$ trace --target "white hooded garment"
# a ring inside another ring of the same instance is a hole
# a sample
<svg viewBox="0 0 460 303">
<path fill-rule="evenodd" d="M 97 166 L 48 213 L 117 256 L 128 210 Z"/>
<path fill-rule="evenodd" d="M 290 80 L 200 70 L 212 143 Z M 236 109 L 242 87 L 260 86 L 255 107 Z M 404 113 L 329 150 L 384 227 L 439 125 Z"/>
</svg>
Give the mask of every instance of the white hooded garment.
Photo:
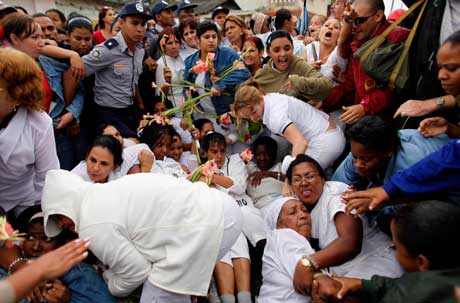
<svg viewBox="0 0 460 303">
<path fill-rule="evenodd" d="M 89 248 L 109 269 L 104 273 L 110 292 L 116 296 L 125 296 L 142 284 L 147 279 L 155 286 L 174 293 L 192 295 L 206 295 L 223 236 L 223 203 L 235 203 L 231 197 L 200 182 L 195 183 L 165 175 L 149 174 L 140 174 L 130 175 L 106 184 L 93 184 L 85 182 L 78 176 L 62 170 L 50 170 L 47 175 L 43 192 L 42 205 L 45 218 L 45 233 L 51 237 L 57 232 L 54 221 L 48 217 L 54 214 L 61 214 L 71 218 L 81 239 L 91 239 Z"/>
</svg>

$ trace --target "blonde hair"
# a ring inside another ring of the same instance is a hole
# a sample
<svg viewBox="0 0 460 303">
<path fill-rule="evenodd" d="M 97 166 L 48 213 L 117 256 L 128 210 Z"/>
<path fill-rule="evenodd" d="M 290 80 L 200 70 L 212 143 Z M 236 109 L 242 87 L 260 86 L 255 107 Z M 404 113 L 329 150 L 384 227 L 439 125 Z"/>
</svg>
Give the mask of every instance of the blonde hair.
<svg viewBox="0 0 460 303">
<path fill-rule="evenodd" d="M 264 93 L 259 87 L 256 81 L 251 81 L 246 84 L 239 87 L 235 94 L 234 101 L 231 107 L 233 113 L 235 117 L 238 117 L 238 112 L 243 108 L 249 106 L 253 106 L 260 102 L 260 99 L 264 97 Z"/>
<path fill-rule="evenodd" d="M 9 47 L 5 48 L 0 48 L 0 79 L 4 80 L 7 84 L 7 92 L 9 96 L 18 106 L 23 107 L 29 110 L 33 110 L 37 111 L 42 109 L 42 104 L 45 97 L 45 93 L 42 81 L 42 74 L 39 66 L 31 57 L 24 53 Z"/>
</svg>

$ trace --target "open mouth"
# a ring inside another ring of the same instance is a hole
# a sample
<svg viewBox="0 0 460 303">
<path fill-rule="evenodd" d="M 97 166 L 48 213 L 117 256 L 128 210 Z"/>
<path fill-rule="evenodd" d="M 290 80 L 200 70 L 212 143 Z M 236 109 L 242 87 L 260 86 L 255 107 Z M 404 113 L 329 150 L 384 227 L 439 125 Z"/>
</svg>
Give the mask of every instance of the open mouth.
<svg viewBox="0 0 460 303">
<path fill-rule="evenodd" d="M 325 34 L 326 39 L 327 38 L 331 38 L 332 36 L 332 32 L 331 31 L 327 31 Z"/>
<path fill-rule="evenodd" d="M 279 58 L 278 61 L 280 64 L 287 64 L 288 62 L 288 58 L 287 57 L 285 58 Z"/>
<path fill-rule="evenodd" d="M 312 194 L 312 190 L 307 188 L 303 189 L 301 189 L 301 194 L 304 196 L 310 196 Z"/>
</svg>

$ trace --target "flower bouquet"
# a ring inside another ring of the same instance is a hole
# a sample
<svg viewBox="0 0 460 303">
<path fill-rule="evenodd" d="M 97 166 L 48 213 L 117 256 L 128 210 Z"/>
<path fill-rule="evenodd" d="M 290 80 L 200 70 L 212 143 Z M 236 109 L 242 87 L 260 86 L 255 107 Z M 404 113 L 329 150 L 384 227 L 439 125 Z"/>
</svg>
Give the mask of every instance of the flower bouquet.
<svg viewBox="0 0 460 303">
<path fill-rule="evenodd" d="M 213 63 L 215 58 L 215 54 L 213 53 L 208 53 L 205 61 L 199 60 L 189 71 L 197 74 L 203 72 L 208 72 L 212 75 L 216 74 L 215 73 L 215 71 L 213 67 Z"/>
<path fill-rule="evenodd" d="M 195 170 L 190 174 L 189 180 L 192 182 L 196 182 L 200 180 L 204 175 L 206 182 L 207 185 L 210 185 L 212 180 L 213 175 L 217 174 L 217 175 L 221 174 L 221 172 L 217 166 L 217 165 L 214 160 L 210 160 L 205 163 L 201 165 Z"/>
<path fill-rule="evenodd" d="M 14 243 L 12 242 L 16 241 L 20 241 L 24 239 L 20 237 L 26 235 L 23 233 L 19 233 L 13 229 L 9 223 L 7 222 L 6 217 L 0 217 L 0 245 L 1 247 L 5 241 L 6 243 L 6 247 L 13 247 Z"/>
</svg>

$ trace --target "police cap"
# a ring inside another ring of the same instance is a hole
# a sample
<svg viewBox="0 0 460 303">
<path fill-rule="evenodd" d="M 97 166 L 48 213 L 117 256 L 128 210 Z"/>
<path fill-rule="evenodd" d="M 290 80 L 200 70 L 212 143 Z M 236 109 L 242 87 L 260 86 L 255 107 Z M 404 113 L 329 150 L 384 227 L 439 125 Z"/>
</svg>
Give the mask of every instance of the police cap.
<svg viewBox="0 0 460 303">
<path fill-rule="evenodd" d="M 161 0 L 154 4 L 152 8 L 151 9 L 151 15 L 155 17 L 158 14 L 162 11 L 164 10 L 168 10 L 169 9 L 173 11 L 177 10 L 178 6 L 175 4 L 170 4 L 167 2 L 163 0 Z"/>
<path fill-rule="evenodd" d="M 153 17 L 146 13 L 144 9 L 143 4 L 140 2 L 134 2 L 124 5 L 118 15 L 121 17 L 132 15 L 136 15 L 144 17 L 146 19 L 153 19 Z"/>
</svg>

